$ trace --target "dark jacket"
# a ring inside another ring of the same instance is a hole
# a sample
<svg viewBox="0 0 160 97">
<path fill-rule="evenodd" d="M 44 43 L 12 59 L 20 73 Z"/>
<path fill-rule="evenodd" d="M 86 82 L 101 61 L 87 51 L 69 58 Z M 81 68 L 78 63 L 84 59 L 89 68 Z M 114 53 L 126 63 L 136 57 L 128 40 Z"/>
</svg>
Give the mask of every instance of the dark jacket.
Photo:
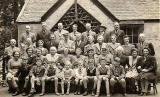
<svg viewBox="0 0 160 97">
<path fill-rule="evenodd" d="M 117 43 L 120 43 L 122 46 L 124 43 L 123 38 L 125 34 L 123 30 L 118 30 L 117 32 L 114 30 L 110 32 L 110 43 L 111 41 L 111 37 L 114 33 L 117 37 Z"/>
<path fill-rule="evenodd" d="M 141 72 L 142 69 L 147 69 L 148 71 L 148 72 L 157 74 L 156 73 L 157 69 L 157 65 L 156 58 L 152 56 L 148 56 L 147 58 L 146 56 L 146 61 L 144 57 L 140 57 L 137 61 L 137 66 L 135 67 L 141 66 L 141 69 L 138 69 L 137 67 L 138 72 Z"/>
</svg>

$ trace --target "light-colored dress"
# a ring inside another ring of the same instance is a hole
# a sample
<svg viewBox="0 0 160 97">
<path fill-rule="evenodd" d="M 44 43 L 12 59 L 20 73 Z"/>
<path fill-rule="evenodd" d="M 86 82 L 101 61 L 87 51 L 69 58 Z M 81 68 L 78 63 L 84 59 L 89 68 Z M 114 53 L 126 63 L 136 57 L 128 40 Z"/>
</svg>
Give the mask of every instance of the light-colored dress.
<svg viewBox="0 0 160 97">
<path fill-rule="evenodd" d="M 56 65 L 58 61 L 58 59 L 60 55 L 56 53 L 53 57 L 51 54 L 47 54 L 44 58 L 44 59 L 47 64 L 51 64 Z"/>
<path fill-rule="evenodd" d="M 139 56 L 138 56 L 134 59 L 133 60 L 133 56 L 129 56 L 128 59 L 129 57 L 129 67 L 130 65 L 128 72 L 127 70 L 126 77 L 129 78 L 134 78 L 138 76 L 138 73 L 136 69 L 137 59 L 141 57 Z"/>
</svg>

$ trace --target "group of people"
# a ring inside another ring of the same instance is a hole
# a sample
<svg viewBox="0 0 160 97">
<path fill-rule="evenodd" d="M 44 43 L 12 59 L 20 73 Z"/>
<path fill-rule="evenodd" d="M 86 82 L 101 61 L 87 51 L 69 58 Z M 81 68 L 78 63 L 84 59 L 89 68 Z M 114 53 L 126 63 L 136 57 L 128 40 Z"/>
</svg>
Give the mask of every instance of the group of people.
<svg viewBox="0 0 160 97">
<path fill-rule="evenodd" d="M 83 92 L 84 97 L 91 92 L 91 95 L 95 95 L 97 97 L 100 95 L 101 83 L 104 82 L 106 90 L 106 95 L 109 97 L 110 95 L 115 93 L 115 89 L 118 84 L 121 92 L 125 97 L 127 91 L 126 89 L 133 93 L 137 91 L 135 83 L 139 83 L 139 87 L 141 88 L 140 95 L 147 95 L 149 83 L 150 80 L 155 79 L 156 75 L 156 60 L 154 56 L 155 52 L 152 43 L 146 42 L 144 33 L 139 34 L 139 43 L 136 45 L 132 45 L 129 41 L 129 37 L 121 30 L 118 22 L 113 23 L 115 27 L 114 31 L 108 33 L 105 26 L 100 26 L 98 35 L 91 29 L 91 24 L 89 23 L 86 24 L 86 31 L 82 33 L 77 31 L 78 26 L 75 23 L 73 26 L 73 32 L 69 32 L 63 28 L 63 24 L 58 22 L 58 30 L 54 32 L 47 31 L 47 25 L 44 23 L 42 23 L 42 31 L 36 34 L 31 32 L 31 27 L 27 25 L 26 28 L 26 32 L 21 35 L 19 43 L 19 47 L 16 47 L 16 40 L 11 38 L 10 42 L 10 46 L 5 49 L 5 55 L 8 56 L 8 61 L 6 67 L 6 71 L 7 73 L 6 78 L 9 88 L 9 92 L 14 93 L 11 95 L 15 96 L 20 93 L 24 96 L 28 95 L 31 96 L 36 92 L 35 86 L 41 86 L 42 88 L 40 96 L 45 95 L 46 87 L 46 82 L 49 81 L 54 82 L 53 86 L 54 86 L 55 91 L 54 91 L 57 96 L 64 95 L 66 89 L 66 95 L 69 95 L 70 91 L 70 86 L 74 84 L 74 94 L 79 95 Z M 31 89 L 27 89 L 30 82 Z M 90 82 L 94 84 L 89 86 Z M 59 84 L 62 89 L 59 89 Z"/>
</svg>

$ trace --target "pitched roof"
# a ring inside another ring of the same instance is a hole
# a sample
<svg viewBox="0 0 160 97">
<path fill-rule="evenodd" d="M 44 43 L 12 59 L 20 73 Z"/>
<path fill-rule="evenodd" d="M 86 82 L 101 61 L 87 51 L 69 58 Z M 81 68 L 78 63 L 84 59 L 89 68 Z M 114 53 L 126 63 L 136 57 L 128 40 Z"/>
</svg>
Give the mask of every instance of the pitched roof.
<svg viewBox="0 0 160 97">
<path fill-rule="evenodd" d="M 159 7 L 160 3 L 159 0 L 98 0 L 103 6 L 111 12 L 114 16 L 120 20 L 136 20 L 153 19 L 160 19 L 160 5 Z"/>
<path fill-rule="evenodd" d="M 153 19 L 160 19 L 160 4 L 159 0 L 91 0 L 93 1 L 97 1 L 105 8 L 113 14 L 117 19 L 122 20 L 143 20 L 148 19 L 146 20 Z M 56 3 L 60 0 L 28 0 L 23 7 L 17 19 L 17 22 L 40 22 L 42 17 L 52 6 L 56 5 Z"/>
<path fill-rule="evenodd" d="M 39 22 L 41 21 L 41 17 L 55 4 L 58 0 L 26 0 L 26 2 L 21 11 L 17 19 L 17 22 Z"/>
</svg>

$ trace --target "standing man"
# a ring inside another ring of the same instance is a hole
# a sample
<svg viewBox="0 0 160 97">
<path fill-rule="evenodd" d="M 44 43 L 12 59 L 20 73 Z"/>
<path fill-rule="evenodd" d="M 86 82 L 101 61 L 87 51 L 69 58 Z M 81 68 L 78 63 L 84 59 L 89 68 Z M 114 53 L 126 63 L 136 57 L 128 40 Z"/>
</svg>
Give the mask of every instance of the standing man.
<svg viewBox="0 0 160 97">
<path fill-rule="evenodd" d="M 43 40 L 44 44 L 44 48 L 47 48 L 49 51 L 48 45 L 50 37 L 50 31 L 48 30 L 47 29 L 46 23 L 42 22 L 42 31 L 38 32 L 37 35 L 37 43 L 39 40 Z"/>
<path fill-rule="evenodd" d="M 20 39 L 20 45 L 22 50 L 26 50 L 26 48 L 31 47 L 35 47 L 36 46 L 35 42 L 36 44 L 36 39 L 35 34 L 32 33 L 31 30 L 30 26 L 28 24 L 26 27 L 26 33 L 23 33 Z"/>
<path fill-rule="evenodd" d="M 64 39 L 63 34 L 64 33 L 70 33 L 68 31 L 63 29 L 63 24 L 62 23 L 58 23 L 58 30 L 54 32 L 56 40 L 57 41 L 55 41 L 58 46 L 60 41 L 60 40 Z"/>
<path fill-rule="evenodd" d="M 117 41 L 118 44 L 119 42 L 122 46 L 124 43 L 123 38 L 125 34 L 123 30 L 120 30 L 120 26 L 118 22 L 115 22 L 114 25 L 114 29 L 111 33 L 110 31 L 110 35 L 111 37 L 114 33 L 115 34 L 117 38 L 116 42 Z"/>
<path fill-rule="evenodd" d="M 145 34 L 141 33 L 140 35 L 139 33 L 139 43 L 137 45 L 138 52 L 140 56 L 143 56 L 143 49 L 145 48 L 149 48 L 150 50 L 150 55 L 153 56 L 155 55 L 155 52 L 153 44 L 146 41 L 145 38 Z"/>
<path fill-rule="evenodd" d="M 15 39 L 11 39 L 10 42 L 10 46 L 6 48 L 5 47 L 4 54 L 7 55 L 10 59 L 12 56 L 14 51 L 16 51 L 20 52 L 20 48 L 16 47 L 16 40 Z"/>
<path fill-rule="evenodd" d="M 76 38 L 77 34 L 81 34 L 81 33 L 77 31 L 77 26 L 78 28 L 77 24 L 74 24 L 72 28 L 73 30 L 74 31 L 69 34 L 69 39 L 73 41 L 75 41 L 77 37 Z"/>
<path fill-rule="evenodd" d="M 96 33 L 91 30 L 91 25 L 92 24 L 88 23 L 86 25 L 86 31 L 82 33 L 82 40 L 85 44 L 86 46 L 88 43 L 88 36 L 93 36 L 95 41 L 96 37 Z"/>
<path fill-rule="evenodd" d="M 106 31 L 107 29 L 105 26 L 101 25 L 100 24 L 98 36 L 103 36 L 104 40 L 104 43 L 108 43 L 109 42 L 109 38 L 110 36 L 108 32 Z"/>
</svg>

